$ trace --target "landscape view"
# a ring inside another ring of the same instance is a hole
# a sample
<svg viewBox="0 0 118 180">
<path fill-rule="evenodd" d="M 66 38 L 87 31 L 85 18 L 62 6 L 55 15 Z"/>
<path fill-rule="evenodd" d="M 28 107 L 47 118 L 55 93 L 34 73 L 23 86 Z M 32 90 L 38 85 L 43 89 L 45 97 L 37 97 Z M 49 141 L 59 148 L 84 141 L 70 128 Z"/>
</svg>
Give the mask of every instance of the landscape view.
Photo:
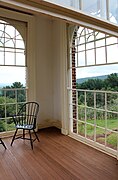
<svg viewBox="0 0 118 180">
<path fill-rule="evenodd" d="M 4 84 L 0 84 L 1 88 L 0 89 L 0 132 L 9 131 L 14 130 L 14 125 L 13 118 L 12 120 L 13 115 L 17 113 L 23 102 L 24 103 L 26 100 L 26 89 L 22 83 L 20 82 L 14 82 L 13 84 L 4 86 L 2 85 Z"/>
<path fill-rule="evenodd" d="M 87 78 L 77 79 L 76 84 L 78 95 L 78 134 L 85 136 L 85 128 L 86 130 L 86 137 L 91 140 L 95 140 L 96 138 L 96 142 L 98 142 L 102 144 L 105 144 L 105 137 L 106 135 L 107 146 L 112 148 L 116 150 L 117 148 L 117 141 L 118 135 L 114 132 L 118 132 L 118 73 L 113 73 L 108 75 L 95 77 Z M 86 118 L 85 116 L 86 113 Z"/>
</svg>

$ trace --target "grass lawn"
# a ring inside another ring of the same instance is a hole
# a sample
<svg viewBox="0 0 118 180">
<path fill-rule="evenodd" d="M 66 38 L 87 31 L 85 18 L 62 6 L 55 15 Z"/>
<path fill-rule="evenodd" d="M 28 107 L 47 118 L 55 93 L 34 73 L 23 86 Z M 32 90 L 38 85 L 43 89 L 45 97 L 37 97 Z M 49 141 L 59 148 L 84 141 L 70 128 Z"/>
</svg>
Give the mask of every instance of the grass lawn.
<svg viewBox="0 0 118 180">
<path fill-rule="evenodd" d="M 110 129 L 106 131 L 108 132 L 106 132 L 107 136 L 107 141 L 108 147 L 110 147 L 114 149 L 116 149 L 118 141 L 118 119 L 108 119 L 107 122 L 107 129 L 108 129 Z M 97 141 L 100 141 L 101 143 L 105 141 L 105 129 L 99 128 L 101 127 L 105 128 L 105 120 L 96 120 L 96 125 L 100 127 L 96 127 L 96 137 Z M 94 120 L 86 120 L 88 121 L 86 122 L 91 124 L 86 124 L 86 129 L 87 137 L 90 137 L 88 138 L 93 139 L 94 135 L 95 128 L 94 127 Z M 85 124 L 81 122 L 79 122 L 78 125 L 78 133 L 84 136 L 85 132 Z M 114 131 L 116 132 L 110 132 L 109 130 L 115 130 Z"/>
</svg>

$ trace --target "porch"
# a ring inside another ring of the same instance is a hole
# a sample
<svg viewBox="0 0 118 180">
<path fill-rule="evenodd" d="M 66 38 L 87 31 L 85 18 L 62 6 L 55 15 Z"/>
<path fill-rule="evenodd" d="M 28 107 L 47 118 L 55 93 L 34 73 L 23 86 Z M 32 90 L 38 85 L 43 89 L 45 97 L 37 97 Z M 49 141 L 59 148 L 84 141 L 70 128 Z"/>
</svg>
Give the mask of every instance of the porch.
<svg viewBox="0 0 118 180">
<path fill-rule="evenodd" d="M 11 138 L 5 138 L 4 141 L 7 147 L 7 151 L 0 145 L 0 179 L 8 180 L 13 179 L 11 180 L 19 179 L 17 180 L 24 179 L 28 180 L 33 179 L 37 180 L 42 179 L 50 180 L 55 179 L 63 179 L 67 180 L 72 179 L 79 179 L 83 180 L 87 179 L 103 179 L 105 180 L 118 179 L 118 163 L 116 159 L 109 156 L 103 153 L 77 141 L 67 136 L 62 135 L 59 129 L 55 128 L 46 128 L 48 129 L 43 129 L 39 131 L 40 142 L 35 142 L 33 152 L 30 148 L 29 142 L 20 140 L 15 141 L 13 147 L 10 146 Z"/>
</svg>

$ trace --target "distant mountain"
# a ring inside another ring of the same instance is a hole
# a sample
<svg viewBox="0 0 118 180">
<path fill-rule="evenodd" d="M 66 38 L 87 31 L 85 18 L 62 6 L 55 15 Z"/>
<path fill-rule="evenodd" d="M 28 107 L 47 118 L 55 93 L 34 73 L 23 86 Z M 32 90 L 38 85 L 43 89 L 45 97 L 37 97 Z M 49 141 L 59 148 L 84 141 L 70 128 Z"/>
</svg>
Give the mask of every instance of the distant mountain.
<svg viewBox="0 0 118 180">
<path fill-rule="evenodd" d="M 11 86 L 11 84 L 9 83 L 0 83 L 0 88 L 6 87 L 7 86 Z"/>
<path fill-rule="evenodd" d="M 79 84 L 80 84 L 88 80 L 89 79 L 99 79 L 103 80 L 107 78 L 109 76 L 107 75 L 101 75 L 103 76 L 99 76 L 89 77 L 78 79 L 75 81 Z"/>
</svg>

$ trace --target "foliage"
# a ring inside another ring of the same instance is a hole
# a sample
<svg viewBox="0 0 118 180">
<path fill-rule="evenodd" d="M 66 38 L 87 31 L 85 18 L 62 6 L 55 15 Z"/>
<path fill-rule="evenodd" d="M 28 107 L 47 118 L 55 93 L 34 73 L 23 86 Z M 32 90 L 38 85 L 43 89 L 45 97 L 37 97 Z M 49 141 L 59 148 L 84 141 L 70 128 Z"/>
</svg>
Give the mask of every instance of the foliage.
<svg viewBox="0 0 118 180">
<path fill-rule="evenodd" d="M 6 118 L 12 117 L 15 113 L 16 115 L 16 102 L 25 102 L 26 100 L 26 96 L 25 89 L 18 89 L 21 88 L 25 88 L 22 86 L 24 85 L 19 82 L 15 82 L 10 86 L 3 87 L 1 91 L 0 92 L 0 132 L 5 131 L 7 126 L 7 130 L 12 130 L 13 128 L 13 121 L 12 119 L 8 120 L 7 121 L 7 125 L 6 122 L 5 118 L 8 117 Z M 14 92 L 16 91 L 12 89 L 17 89 L 17 93 Z M 4 90 L 5 88 L 6 90 L 6 91 Z M 19 108 L 20 104 L 18 107 Z"/>
<path fill-rule="evenodd" d="M 17 101 L 20 102 L 24 102 L 26 99 L 25 90 L 18 90 L 17 93 L 17 97 L 16 97 L 15 92 L 16 91 L 12 89 L 15 89 L 24 88 L 23 84 L 20 83 L 22 82 L 15 82 L 10 86 L 3 87 L 3 89 L 8 89 L 6 92 L 6 97 L 15 99 L 16 98 L 17 98 Z M 4 95 L 3 93 L 2 95 Z M 10 90 L 11 89 L 13 90 Z"/>
<path fill-rule="evenodd" d="M 93 139 L 94 135 L 94 122 L 96 125 L 96 136 L 97 140 L 103 143 L 104 141 L 105 131 L 106 130 L 101 128 L 105 128 L 105 115 L 106 117 L 105 110 L 105 106 L 107 102 L 107 110 L 111 111 L 107 113 L 107 128 L 111 130 L 115 130 L 118 131 L 118 114 L 114 112 L 118 112 L 118 94 L 114 93 L 107 92 L 106 99 L 105 101 L 105 93 L 100 92 L 96 92 L 96 94 L 92 93 L 94 92 L 89 92 L 79 91 L 78 94 L 78 119 L 82 122 L 78 122 L 78 133 L 82 135 L 82 136 L 85 135 L 85 129 L 86 127 L 86 132 L 88 137 L 92 139 Z M 102 80 L 103 79 L 89 79 L 86 81 L 80 84 L 76 83 L 76 87 L 77 89 L 94 90 L 113 91 L 118 91 L 118 74 L 114 73 L 107 76 L 107 78 Z M 111 144 L 111 147 L 116 148 L 117 146 L 117 141 L 116 134 L 112 133 L 107 136 L 107 142 L 110 147 Z M 86 122 L 87 124 L 85 126 L 85 111 L 86 113 Z M 92 109 L 92 108 L 96 107 L 97 108 L 96 110 Z M 96 116 L 96 120 L 94 120 L 95 115 Z M 86 107 L 85 104 L 85 99 L 86 101 Z M 96 97 L 95 99 L 94 101 L 94 97 Z"/>
<path fill-rule="evenodd" d="M 104 80 L 100 79 L 87 79 L 89 80 L 82 83 L 83 84 L 77 84 L 76 82 L 76 88 L 90 90 L 97 90 L 114 91 L 118 91 L 118 77 L 117 73 L 112 73 L 114 74 L 107 75 L 109 76 L 105 79 Z M 118 111 L 118 95 L 114 93 L 115 94 L 109 93 L 107 93 L 107 109 L 113 111 Z M 105 94 L 101 92 L 97 92 L 96 95 L 96 107 L 99 108 L 104 109 L 105 105 Z M 94 93 L 92 92 L 86 92 L 86 102 L 88 107 L 94 107 Z M 85 96 L 84 92 L 78 92 L 78 104 L 80 105 L 84 105 L 85 103 Z"/>
<path fill-rule="evenodd" d="M 88 79 L 88 80 L 77 86 L 81 89 L 85 89 L 94 90 L 102 89 L 103 87 L 103 81 L 100 79 Z"/>
<path fill-rule="evenodd" d="M 107 141 L 108 145 L 111 145 L 115 148 L 117 148 L 117 141 L 118 135 L 115 133 L 116 134 L 112 133 L 107 137 Z"/>
<path fill-rule="evenodd" d="M 5 121 L 1 121 L 0 119 L 0 132 L 2 132 L 6 130 L 4 122 Z"/>
<path fill-rule="evenodd" d="M 107 90 L 118 91 L 118 75 L 117 73 L 113 73 L 109 75 L 108 76 L 107 78 L 102 80 L 103 79 L 92 79 L 92 78 L 87 80 L 87 81 L 84 82 L 80 84 L 76 83 L 76 88 L 78 89 L 82 89 L 97 90 Z"/>
<path fill-rule="evenodd" d="M 109 89 L 116 91 L 118 91 L 118 77 L 117 73 L 113 73 L 109 75 L 108 75 L 107 79 L 104 80 L 104 86 L 106 90 L 111 90 Z"/>
</svg>

